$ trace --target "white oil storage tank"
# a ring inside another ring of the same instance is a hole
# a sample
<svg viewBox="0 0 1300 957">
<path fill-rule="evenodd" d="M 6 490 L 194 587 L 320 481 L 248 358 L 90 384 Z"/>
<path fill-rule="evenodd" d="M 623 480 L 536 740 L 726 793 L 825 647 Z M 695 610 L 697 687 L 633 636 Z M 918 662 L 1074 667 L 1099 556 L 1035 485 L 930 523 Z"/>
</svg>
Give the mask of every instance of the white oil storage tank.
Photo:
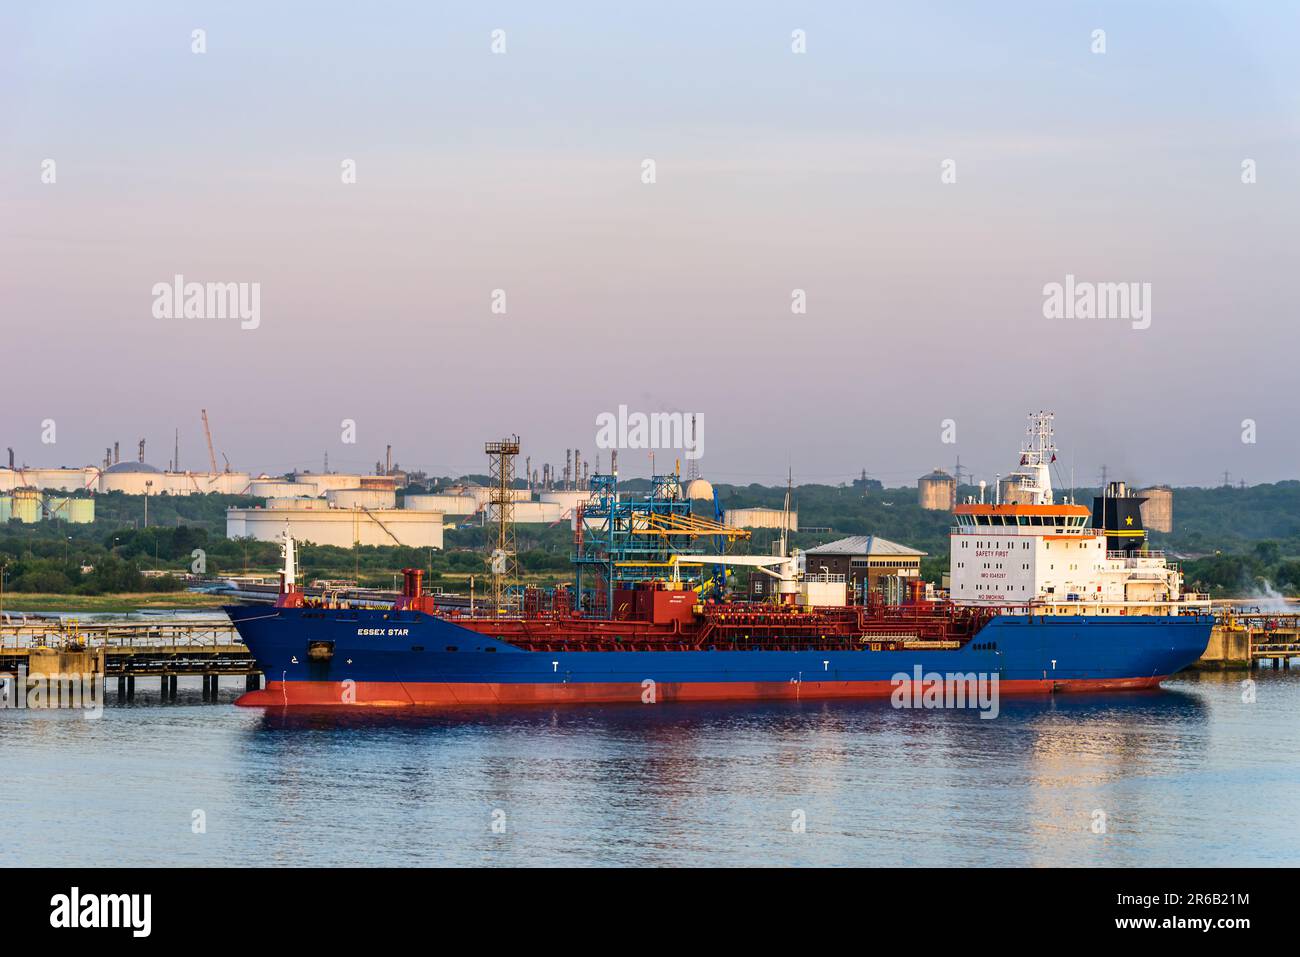
<svg viewBox="0 0 1300 957">
<path fill-rule="evenodd" d="M 327 491 L 326 496 L 328 502 L 332 507 L 341 508 L 390 509 L 395 507 L 395 492 L 390 489 L 370 489 L 357 488 L 353 489 L 340 489 Z"/>
<path fill-rule="evenodd" d="M 303 497 L 311 494 L 310 490 L 305 488 L 303 484 L 285 480 L 265 479 L 255 479 L 250 482 L 249 495 L 256 497 L 266 498 L 279 497 Z"/>
<path fill-rule="evenodd" d="M 591 498 L 591 492 L 586 490 L 555 490 L 540 492 L 539 501 L 543 503 L 554 503 L 560 505 L 563 511 L 567 513 L 578 505 L 587 503 Z"/>
<path fill-rule="evenodd" d="M 329 507 L 326 501 L 318 498 L 295 496 L 279 496 L 266 499 L 266 508 L 278 510 L 324 509 Z"/>
<path fill-rule="evenodd" d="M 471 495 L 437 494 L 411 494 L 404 497 L 403 508 L 407 510 L 437 512 L 447 515 L 471 515 L 477 511 L 477 500 Z"/>
</svg>

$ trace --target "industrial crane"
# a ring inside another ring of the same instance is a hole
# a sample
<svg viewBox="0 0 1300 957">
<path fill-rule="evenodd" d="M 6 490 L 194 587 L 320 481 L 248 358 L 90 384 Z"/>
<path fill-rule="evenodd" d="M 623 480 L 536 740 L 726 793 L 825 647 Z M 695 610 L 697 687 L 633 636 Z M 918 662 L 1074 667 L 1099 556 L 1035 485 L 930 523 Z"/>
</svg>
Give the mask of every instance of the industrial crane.
<svg viewBox="0 0 1300 957">
<path fill-rule="evenodd" d="M 207 446 L 209 453 L 211 474 L 215 475 L 218 471 L 214 448 L 206 409 L 202 409 L 201 412 Z"/>
</svg>

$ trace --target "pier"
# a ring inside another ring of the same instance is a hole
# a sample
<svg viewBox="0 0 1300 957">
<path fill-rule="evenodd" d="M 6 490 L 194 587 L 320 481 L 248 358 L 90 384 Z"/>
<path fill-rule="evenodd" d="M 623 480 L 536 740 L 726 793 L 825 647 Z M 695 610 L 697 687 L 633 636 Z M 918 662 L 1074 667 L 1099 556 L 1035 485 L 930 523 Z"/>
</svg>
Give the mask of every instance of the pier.
<svg viewBox="0 0 1300 957">
<path fill-rule="evenodd" d="M 1285 614 L 1226 610 L 1218 613 L 1207 650 L 1198 663 L 1199 667 L 1215 669 L 1255 669 L 1269 664 L 1274 668 L 1289 669 L 1291 658 L 1300 657 L 1300 613 Z"/>
<path fill-rule="evenodd" d="M 261 687 L 261 671 L 229 622 L 169 620 L 154 622 L 110 622 L 85 624 L 51 619 L 31 619 L 24 622 L 0 625 L 0 672 L 16 676 L 22 668 L 30 678 L 51 675 L 89 675 L 111 687 L 115 681 L 118 702 L 134 700 L 137 679 L 157 679 L 162 700 L 176 700 L 179 677 L 202 677 L 203 700 L 215 701 L 223 677 L 243 677 L 246 691 Z"/>
</svg>

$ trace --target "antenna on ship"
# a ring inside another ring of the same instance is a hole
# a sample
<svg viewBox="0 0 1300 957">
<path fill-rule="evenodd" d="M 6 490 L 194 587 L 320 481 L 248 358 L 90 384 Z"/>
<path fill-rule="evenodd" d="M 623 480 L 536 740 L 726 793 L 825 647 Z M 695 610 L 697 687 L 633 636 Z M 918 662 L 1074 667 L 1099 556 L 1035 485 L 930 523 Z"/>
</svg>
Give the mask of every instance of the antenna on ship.
<svg viewBox="0 0 1300 957">
<path fill-rule="evenodd" d="M 788 557 L 788 537 L 790 525 L 790 515 L 792 484 L 792 468 L 788 473 L 787 488 L 785 493 L 780 540 L 780 557 Z"/>
</svg>

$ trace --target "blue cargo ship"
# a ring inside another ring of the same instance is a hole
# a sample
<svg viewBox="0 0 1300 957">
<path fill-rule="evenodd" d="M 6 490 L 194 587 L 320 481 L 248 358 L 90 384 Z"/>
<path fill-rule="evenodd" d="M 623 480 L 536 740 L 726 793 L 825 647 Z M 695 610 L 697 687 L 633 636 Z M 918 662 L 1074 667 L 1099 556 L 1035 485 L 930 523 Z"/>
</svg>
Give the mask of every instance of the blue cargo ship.
<svg viewBox="0 0 1300 957">
<path fill-rule="evenodd" d="M 522 590 L 513 604 L 497 589 L 485 615 L 442 606 L 424 590 L 422 571 L 407 568 L 402 593 L 388 608 L 350 607 L 344 600 L 308 597 L 297 585 L 295 544 L 286 533 L 280 595 L 274 607 L 228 607 L 227 612 L 266 676 L 267 685 L 238 699 L 248 706 L 458 706 L 747 699 L 894 698 L 896 703 L 1020 694 L 1152 688 L 1202 656 L 1214 621 L 1205 596 L 1184 594 L 1179 569 L 1147 546 L 1138 497 L 1114 482 L 1088 508 L 1053 498 L 1048 468 L 1055 459 L 1050 414 L 1038 414 L 1005 498 L 956 504 L 951 539 L 951 592 L 939 596 L 917 576 L 903 582 L 894 601 L 874 590 L 855 595 L 840 575 L 811 574 L 783 535 L 776 557 L 711 553 L 680 545 L 734 535 L 715 521 L 694 518 L 679 484 L 666 476 L 644 500 L 618 493 L 616 477 L 596 476 L 590 505 L 575 516 L 576 603 L 568 588 Z M 768 601 L 728 599 L 726 575 L 739 566 L 772 581 Z M 640 538 L 633 553 L 618 543 L 639 529 L 663 545 L 649 558 Z"/>
</svg>

